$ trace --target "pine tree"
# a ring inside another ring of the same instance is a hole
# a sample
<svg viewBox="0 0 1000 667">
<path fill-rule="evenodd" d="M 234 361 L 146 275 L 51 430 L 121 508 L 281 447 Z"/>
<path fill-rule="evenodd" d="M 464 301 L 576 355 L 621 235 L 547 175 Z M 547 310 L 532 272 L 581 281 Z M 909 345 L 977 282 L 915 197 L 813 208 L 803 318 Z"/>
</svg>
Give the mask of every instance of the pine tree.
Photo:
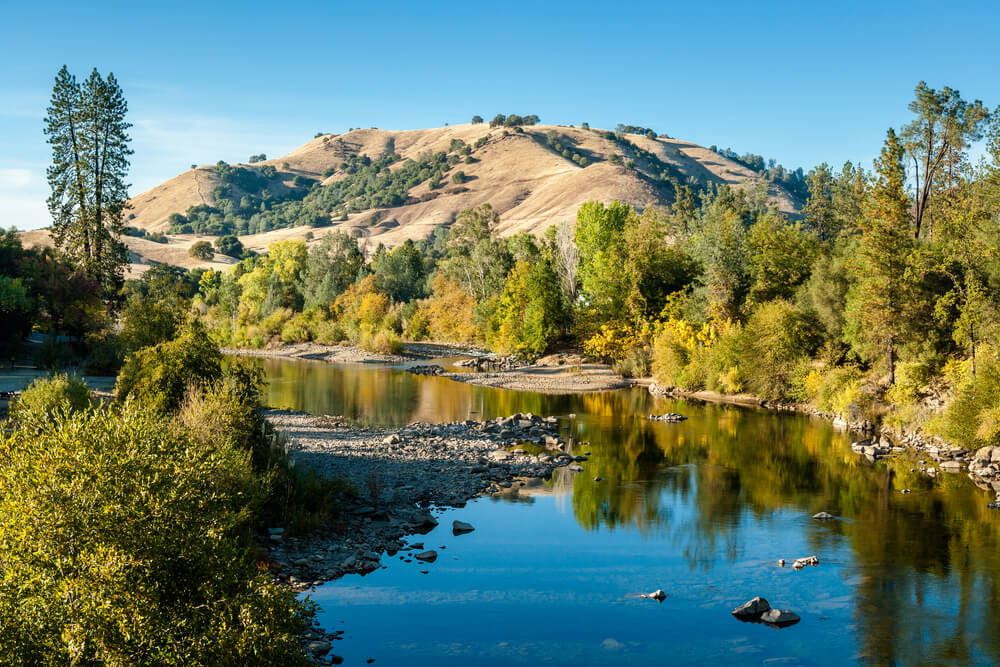
<svg viewBox="0 0 1000 667">
<path fill-rule="evenodd" d="M 907 320 L 907 305 L 911 302 L 913 281 L 909 267 L 912 248 L 909 213 L 910 202 L 905 192 L 905 172 L 903 164 L 903 148 L 894 130 L 890 129 L 880 157 L 875 162 L 876 175 L 865 213 L 860 220 L 861 236 L 859 255 L 855 267 L 857 279 L 848 297 L 848 312 L 854 341 L 870 357 L 886 356 L 890 385 L 894 383 L 896 348 L 905 335 Z"/>
<path fill-rule="evenodd" d="M 836 237 L 839 231 L 838 221 L 834 207 L 834 178 L 827 164 L 823 163 L 809 172 L 807 179 L 809 195 L 803 211 L 806 225 L 815 231 L 821 242 L 830 241 Z"/>
<path fill-rule="evenodd" d="M 74 266 L 88 277 L 99 282 L 106 300 L 114 301 L 122 282 L 128 252 L 120 238 L 124 225 L 124 212 L 129 208 L 126 178 L 132 153 L 128 131 L 131 126 L 126 120 L 127 104 L 113 73 L 104 78 L 95 69 L 87 80 L 81 85 L 64 65 L 57 74 L 44 130 L 52 149 L 52 164 L 46 172 L 51 191 L 48 204 L 53 220 L 52 232 L 55 245 Z"/>
</svg>

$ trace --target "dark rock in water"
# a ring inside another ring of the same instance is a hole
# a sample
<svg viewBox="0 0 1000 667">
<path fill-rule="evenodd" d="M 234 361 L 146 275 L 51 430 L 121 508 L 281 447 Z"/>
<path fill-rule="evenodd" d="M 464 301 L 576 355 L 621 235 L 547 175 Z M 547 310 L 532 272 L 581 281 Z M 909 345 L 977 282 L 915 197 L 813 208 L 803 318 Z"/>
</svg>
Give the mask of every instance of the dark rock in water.
<svg viewBox="0 0 1000 667">
<path fill-rule="evenodd" d="M 427 375 L 436 376 L 444 374 L 446 372 L 444 368 L 438 365 L 418 365 L 407 368 L 410 373 L 418 375 Z"/>
<path fill-rule="evenodd" d="M 428 550 L 417 554 L 413 557 L 419 560 L 426 562 L 434 562 L 438 555 L 436 551 L 432 550 Z"/>
<path fill-rule="evenodd" d="M 770 609 L 761 616 L 761 620 L 767 624 L 779 627 L 786 627 L 800 622 L 800 617 L 793 612 L 786 610 Z"/>
<path fill-rule="evenodd" d="M 455 520 L 453 523 L 453 534 L 456 535 L 474 531 L 475 529 L 472 525 L 466 522 Z"/>
<path fill-rule="evenodd" d="M 648 417 L 649 420 L 669 423 L 675 423 L 683 421 L 688 418 L 678 413 L 666 413 L 668 414 L 658 415 L 650 414 Z"/>
<path fill-rule="evenodd" d="M 571 471 L 572 472 L 583 472 L 583 467 L 575 464 L 567 466 L 567 470 Z"/>
<path fill-rule="evenodd" d="M 832 514 L 822 511 L 812 516 L 813 519 L 818 520 L 831 520 L 836 518 Z"/>
<path fill-rule="evenodd" d="M 594 478 L 595 483 L 596 482 L 600 482 L 603 481 L 603 478 L 599 476 L 598 476 Z"/>
<path fill-rule="evenodd" d="M 742 619 L 753 619 L 770 610 L 770 606 L 767 600 L 758 596 L 735 608 L 732 612 L 733 615 Z"/>
</svg>

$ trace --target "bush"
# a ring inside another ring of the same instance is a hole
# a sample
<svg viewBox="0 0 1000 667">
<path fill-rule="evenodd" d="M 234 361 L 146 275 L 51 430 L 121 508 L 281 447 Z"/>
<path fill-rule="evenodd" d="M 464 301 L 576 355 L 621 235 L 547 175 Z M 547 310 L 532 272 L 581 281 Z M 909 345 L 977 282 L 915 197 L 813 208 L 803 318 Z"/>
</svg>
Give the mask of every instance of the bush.
<svg viewBox="0 0 1000 667">
<path fill-rule="evenodd" d="M 62 410 L 73 412 L 89 408 L 93 403 L 93 397 L 84 380 L 77 375 L 55 374 L 48 377 L 35 379 L 16 400 L 10 410 L 11 417 L 19 422 L 47 418 Z"/>
<path fill-rule="evenodd" d="M 787 302 L 778 300 L 763 304 L 752 314 L 743 330 L 740 343 L 742 368 L 747 380 L 747 387 L 752 394 L 769 399 L 787 398 L 791 386 L 792 374 L 798 363 L 815 352 L 821 341 L 816 332 L 821 329 L 817 321 L 808 319 Z"/>
<path fill-rule="evenodd" d="M 372 335 L 366 334 L 362 336 L 359 343 L 361 347 L 373 353 L 389 355 L 399 354 L 402 350 L 402 343 L 398 336 L 388 332 L 380 331 Z"/>
<path fill-rule="evenodd" d="M 953 364 L 945 369 L 954 386 L 954 397 L 942 413 L 928 424 L 931 431 L 947 440 L 968 448 L 1000 445 L 1000 361 L 993 350 L 983 349 L 977 357 L 976 375 L 972 376 L 968 362 Z"/>
<path fill-rule="evenodd" d="M 222 378 L 221 354 L 198 319 L 191 318 L 176 339 L 137 351 L 129 356 L 116 383 L 116 398 L 120 403 L 130 398 L 140 401 L 149 411 L 172 412 L 178 408 L 190 383 L 209 383 Z"/>
<path fill-rule="evenodd" d="M 306 664 L 298 638 L 312 616 L 312 607 L 256 569 L 253 558 L 239 540 L 251 509 L 263 501 L 263 489 L 251 473 L 246 453 L 217 441 L 206 447 L 132 402 L 120 410 L 88 410 L 0 433 L 0 542 L 4 575 L 0 579 L 0 653 L 23 664 L 187 665 L 192 664 Z"/>
</svg>

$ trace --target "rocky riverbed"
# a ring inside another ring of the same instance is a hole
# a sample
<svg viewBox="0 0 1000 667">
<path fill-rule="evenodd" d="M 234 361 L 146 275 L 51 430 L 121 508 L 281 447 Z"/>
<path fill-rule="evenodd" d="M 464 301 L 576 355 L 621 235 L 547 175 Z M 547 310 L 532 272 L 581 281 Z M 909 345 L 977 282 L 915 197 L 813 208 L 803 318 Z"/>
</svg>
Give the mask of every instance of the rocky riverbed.
<svg viewBox="0 0 1000 667">
<path fill-rule="evenodd" d="M 479 494 L 507 493 L 532 479 L 551 477 L 554 469 L 572 464 L 571 471 L 582 471 L 581 458 L 568 454 L 569 444 L 560 438 L 557 418 L 523 414 L 491 420 L 441 424 L 413 423 L 397 429 L 364 429 L 345 424 L 340 418 L 285 411 L 269 411 L 265 417 L 285 439 L 294 466 L 348 482 L 358 491 L 357 497 L 344 505 L 336 523 L 307 536 L 287 536 L 276 526 L 260 536 L 266 545 L 269 570 L 279 579 L 301 592 L 349 573 L 367 573 L 382 567 L 382 559 L 391 556 L 433 562 L 432 547 L 417 537 L 438 525 L 437 515 L 447 507 L 460 507 Z M 315 628 L 307 638 L 307 648 L 318 659 L 325 654 L 333 637 Z M 452 526 L 455 531 L 466 532 L 474 526 Z"/>
</svg>

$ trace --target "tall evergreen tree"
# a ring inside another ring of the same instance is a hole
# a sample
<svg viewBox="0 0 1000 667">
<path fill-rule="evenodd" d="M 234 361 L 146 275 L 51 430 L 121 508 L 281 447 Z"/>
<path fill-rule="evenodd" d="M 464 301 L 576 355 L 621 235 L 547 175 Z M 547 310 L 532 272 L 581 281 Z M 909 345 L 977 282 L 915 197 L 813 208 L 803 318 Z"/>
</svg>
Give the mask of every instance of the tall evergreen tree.
<svg viewBox="0 0 1000 667">
<path fill-rule="evenodd" d="M 126 180 L 131 155 L 129 129 L 132 125 L 126 121 L 127 103 L 113 73 L 104 78 L 95 69 L 82 85 L 63 65 L 57 75 L 45 123 L 45 133 L 52 148 L 52 164 L 46 172 L 51 191 L 48 204 L 53 219 L 52 234 L 56 246 L 66 258 L 89 278 L 98 281 L 107 300 L 114 300 L 122 284 L 127 251 L 120 237 L 124 227 L 124 213 L 129 206 Z"/>
<path fill-rule="evenodd" d="M 809 172 L 807 179 L 809 195 L 803 211 L 806 225 L 814 231 L 822 242 L 830 241 L 838 235 L 838 221 L 834 207 L 834 178 L 827 164 L 823 163 Z"/>
<path fill-rule="evenodd" d="M 890 129 L 880 157 L 875 162 L 876 175 L 865 213 L 860 222 L 862 235 L 856 267 L 857 279 L 848 296 L 848 317 L 853 341 L 869 359 L 886 355 L 890 386 L 895 380 L 896 349 L 906 330 L 907 307 L 912 298 L 912 277 L 909 269 L 912 246 L 909 223 L 909 201 L 905 191 L 904 149 L 894 130 Z"/>
</svg>

